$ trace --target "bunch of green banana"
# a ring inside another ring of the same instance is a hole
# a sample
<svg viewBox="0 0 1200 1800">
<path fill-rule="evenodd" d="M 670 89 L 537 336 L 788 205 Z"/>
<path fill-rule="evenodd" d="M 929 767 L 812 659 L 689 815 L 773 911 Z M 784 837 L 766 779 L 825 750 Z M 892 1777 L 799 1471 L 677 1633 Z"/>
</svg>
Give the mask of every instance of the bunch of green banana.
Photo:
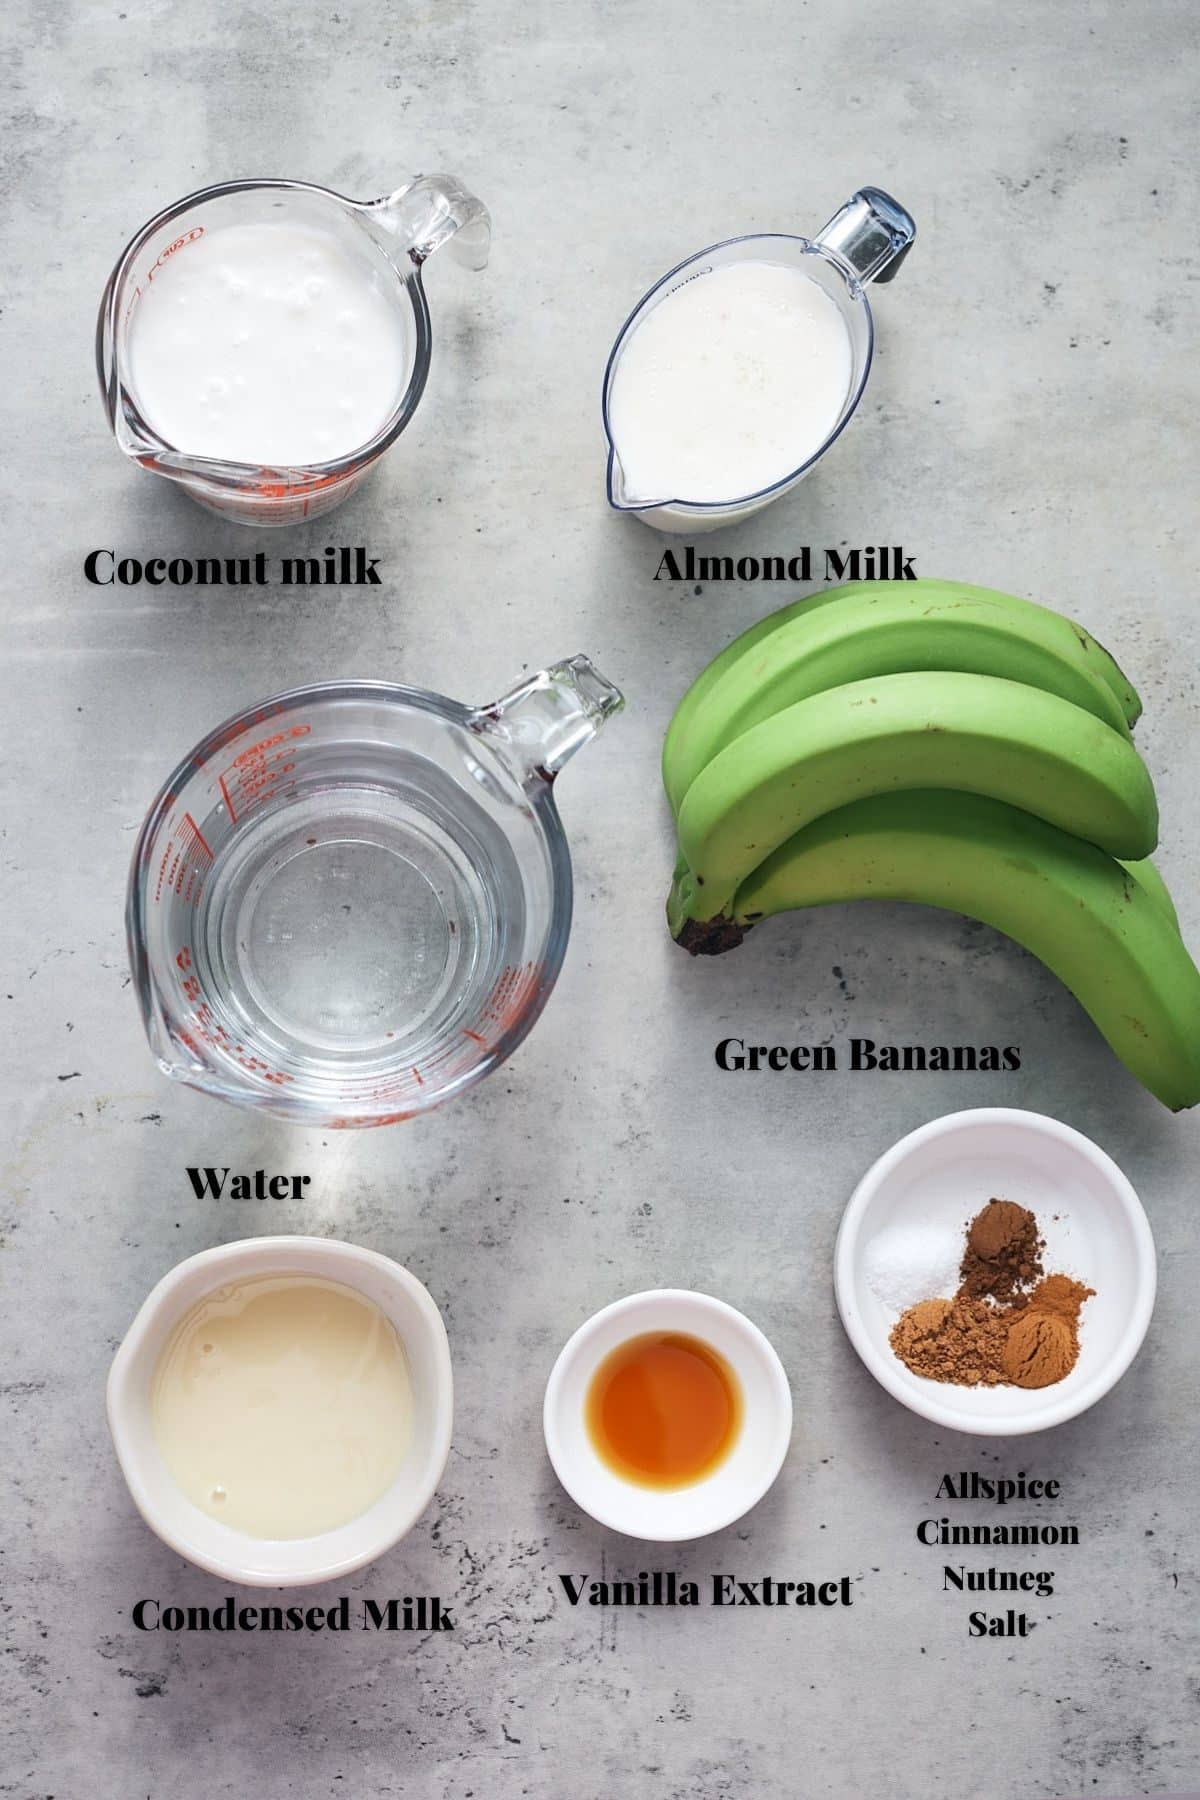
<svg viewBox="0 0 1200 1800">
<path fill-rule="evenodd" d="M 1083 628 L 1032 602 L 952 582 L 854 584 L 798 603 L 755 625 L 709 665 L 679 704 L 663 747 L 663 779 L 676 817 L 680 855 L 667 908 L 672 934 L 695 955 L 733 948 L 756 921 L 785 910 L 859 898 L 916 900 L 978 918 L 1027 946 L 1069 987 L 1127 1066 L 1162 1102 L 1176 1109 L 1200 1102 L 1200 975 L 1183 945 L 1169 894 L 1147 857 L 1157 841 L 1157 809 L 1151 780 L 1130 736 L 1141 702 L 1112 657 Z"/>
</svg>

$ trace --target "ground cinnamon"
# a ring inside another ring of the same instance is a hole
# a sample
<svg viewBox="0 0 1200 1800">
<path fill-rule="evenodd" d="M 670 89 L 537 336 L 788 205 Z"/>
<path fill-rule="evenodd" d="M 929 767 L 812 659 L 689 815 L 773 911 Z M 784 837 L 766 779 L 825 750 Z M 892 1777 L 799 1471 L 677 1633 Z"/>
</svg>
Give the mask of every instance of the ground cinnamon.
<svg viewBox="0 0 1200 1800">
<path fill-rule="evenodd" d="M 1078 1353 L 1077 1340 L 1069 1324 L 1058 1315 L 1039 1313 L 1029 1306 L 1007 1327 L 999 1359 L 1004 1379 L 1013 1385 L 1030 1389 L 1037 1389 L 1057 1383 L 1071 1370 Z"/>
<path fill-rule="evenodd" d="M 1062 1318 L 1073 1327 L 1077 1327 L 1082 1306 L 1087 1298 L 1094 1296 L 1095 1290 L 1062 1274 L 1053 1274 L 1042 1279 L 1029 1297 L 1030 1308 Z"/>
<path fill-rule="evenodd" d="M 1095 1291 L 1064 1275 L 1054 1273 L 1042 1280 L 1029 1296 L 1026 1310 L 1011 1324 L 1000 1360 L 1005 1379 L 1024 1388 L 1040 1388 L 1061 1381 L 1074 1366 L 1079 1353 L 1078 1324 L 1082 1305 Z"/>
</svg>

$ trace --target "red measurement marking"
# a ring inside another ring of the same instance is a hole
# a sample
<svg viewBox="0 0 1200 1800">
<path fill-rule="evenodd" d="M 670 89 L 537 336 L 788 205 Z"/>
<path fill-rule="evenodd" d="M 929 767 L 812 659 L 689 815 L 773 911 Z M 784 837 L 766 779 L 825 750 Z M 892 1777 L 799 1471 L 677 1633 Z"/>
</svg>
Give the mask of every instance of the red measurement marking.
<svg viewBox="0 0 1200 1800">
<path fill-rule="evenodd" d="M 329 1121 L 329 1128 L 337 1130 L 353 1128 L 385 1126 L 410 1119 L 414 1114 L 403 1111 L 398 1111 L 371 1118 L 337 1117 Z"/>
<path fill-rule="evenodd" d="M 208 755 L 197 764 L 197 768 L 202 768 L 221 750 L 242 738 L 246 731 L 270 718 L 278 716 L 284 709 L 280 703 L 261 708 L 244 720 L 235 721 L 226 727 L 219 733 L 210 746 Z M 311 728 L 305 727 L 305 731 Z"/>
<path fill-rule="evenodd" d="M 224 775 L 220 775 L 218 784 L 227 809 L 231 825 L 237 822 L 237 815 L 233 803 Z"/>
<path fill-rule="evenodd" d="M 417 1068 L 413 1067 L 411 1072 L 418 1085 L 423 1086 L 424 1082 Z"/>
<path fill-rule="evenodd" d="M 152 281 L 158 269 L 180 250 L 203 236 L 205 232 L 205 226 L 199 225 L 192 228 L 167 246 L 159 255 L 149 272 L 148 280 Z"/>
<path fill-rule="evenodd" d="M 462 1034 L 487 1048 L 487 1039 L 481 1036 L 477 1033 L 464 1027 Z"/>
<path fill-rule="evenodd" d="M 291 756 L 293 741 L 311 735 L 312 726 L 300 723 L 275 732 L 242 749 L 218 777 L 218 785 L 232 824 L 236 823 L 239 815 L 244 816 L 251 806 L 275 798 L 278 793 L 288 791 L 283 785 L 294 772 L 295 763 Z M 269 715 L 263 713 L 254 723 Z"/>
<path fill-rule="evenodd" d="M 493 1028 L 493 1036 L 498 1038 L 514 1025 L 541 996 L 544 984 L 544 976 L 540 965 L 529 963 L 518 968 L 509 966 L 501 974 L 482 1011 L 482 1018 Z"/>
<path fill-rule="evenodd" d="M 213 853 L 198 825 L 189 813 L 183 815 L 184 823 L 189 829 L 194 842 L 199 845 L 209 860 L 213 861 Z"/>
<path fill-rule="evenodd" d="M 168 839 L 157 868 L 154 896 L 156 902 L 162 899 L 164 891 L 188 903 L 198 904 L 208 870 L 214 860 L 214 855 L 203 833 L 190 813 L 185 812 L 172 826 L 172 834 Z"/>
<path fill-rule="evenodd" d="M 227 1028 L 216 1018 L 210 1005 L 204 997 L 198 976 L 193 971 L 193 960 L 190 948 L 184 944 L 177 950 L 174 960 L 177 971 L 176 984 L 186 1006 L 188 1029 L 178 1028 L 178 1036 L 198 1060 L 212 1062 L 211 1056 L 206 1059 L 201 1045 L 207 1046 L 220 1058 L 230 1060 L 247 1075 L 276 1087 L 283 1087 L 295 1080 L 291 1074 L 273 1067 L 233 1037 Z"/>
<path fill-rule="evenodd" d="M 165 879 L 168 862 L 173 848 L 173 843 L 170 839 L 164 850 L 158 866 L 154 896 L 156 902 L 160 900 Z"/>
</svg>

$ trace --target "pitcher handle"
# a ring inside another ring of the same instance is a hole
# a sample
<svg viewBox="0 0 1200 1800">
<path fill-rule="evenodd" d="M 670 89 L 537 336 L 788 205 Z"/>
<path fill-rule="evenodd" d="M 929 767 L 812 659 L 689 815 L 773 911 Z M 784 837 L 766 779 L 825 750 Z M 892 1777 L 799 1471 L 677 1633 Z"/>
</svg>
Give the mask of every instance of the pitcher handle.
<svg viewBox="0 0 1200 1800">
<path fill-rule="evenodd" d="M 402 253 L 418 268 L 446 242 L 452 240 L 451 248 L 456 260 L 475 271 L 486 267 L 490 248 L 491 224 L 487 208 L 454 177 L 437 174 L 419 176 L 390 194 L 367 204 L 363 209 L 388 239 L 398 240 Z"/>
<path fill-rule="evenodd" d="M 116 274 L 115 268 L 105 286 L 98 311 L 95 338 L 95 356 L 96 370 L 108 424 L 114 429 L 117 416 L 117 382 L 113 348 L 115 341 L 116 327 L 114 313 Z"/>
<path fill-rule="evenodd" d="M 916 236 L 915 222 L 905 208 L 883 190 L 865 186 L 856 192 L 812 240 L 836 257 L 860 284 L 876 281 L 883 283 L 893 279 Z"/>
<path fill-rule="evenodd" d="M 607 718 L 622 709 L 625 697 L 598 671 L 587 656 L 579 654 L 539 672 L 496 701 L 474 711 L 472 727 L 495 742 L 523 782 L 552 781 L 570 757 L 596 734 Z"/>
</svg>

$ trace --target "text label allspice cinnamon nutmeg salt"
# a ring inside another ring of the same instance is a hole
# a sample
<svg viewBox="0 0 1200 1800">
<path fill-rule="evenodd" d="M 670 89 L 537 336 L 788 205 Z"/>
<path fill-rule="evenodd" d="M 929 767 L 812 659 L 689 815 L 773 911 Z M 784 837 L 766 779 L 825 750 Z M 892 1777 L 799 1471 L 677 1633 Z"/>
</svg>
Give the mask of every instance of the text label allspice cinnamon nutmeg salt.
<svg viewBox="0 0 1200 1800">
<path fill-rule="evenodd" d="M 1044 1599 L 1054 1595 L 1059 1555 L 1050 1560 L 1044 1553 L 1080 1545 L 1079 1526 L 1050 1517 L 1010 1516 L 979 1523 L 977 1515 L 969 1523 L 945 1513 L 920 1519 L 915 1532 L 919 1544 L 941 1551 L 941 1591 L 954 1596 L 989 1596 L 988 1604 L 971 1608 L 966 1617 L 966 1634 L 972 1638 L 1028 1638 L 1041 1622 L 1020 1605 L 996 1605 L 991 1596 L 1031 1596 Z M 943 1473 L 934 1494 L 934 1502 L 973 1503 L 1002 1508 L 1017 1502 L 1039 1510 L 1056 1505 L 1062 1494 L 1058 1479 L 1033 1478 L 1021 1470 L 1014 1477 L 984 1476 L 975 1471 Z M 999 1550 L 1015 1552 L 998 1558 L 975 1556 L 963 1561 L 945 1552 Z M 1033 1557 L 1017 1555 L 1021 1550 L 1037 1552 Z"/>
</svg>

